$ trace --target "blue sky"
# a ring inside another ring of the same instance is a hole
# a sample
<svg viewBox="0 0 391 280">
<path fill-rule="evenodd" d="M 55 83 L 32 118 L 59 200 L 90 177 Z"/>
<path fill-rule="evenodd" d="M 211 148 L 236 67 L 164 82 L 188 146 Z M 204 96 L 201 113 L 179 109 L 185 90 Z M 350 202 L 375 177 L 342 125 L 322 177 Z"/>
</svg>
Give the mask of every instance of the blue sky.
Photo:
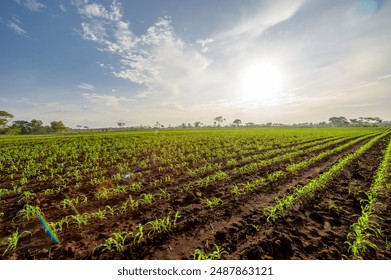
<svg viewBox="0 0 391 280">
<path fill-rule="evenodd" d="M 115 126 L 120 121 L 130 125 L 153 125 L 158 121 L 166 126 L 199 121 L 212 125 L 214 117 L 222 115 L 228 124 L 238 117 L 244 123 L 324 121 L 333 116 L 344 116 L 348 118 L 375 116 L 391 121 L 391 31 L 391 3 L 386 0 L 272 0 L 216 0 L 212 1 L 154 0 L 111 1 L 107 0 L 2 0 L 0 6 L 0 108 L 13 114 L 17 120 L 39 119 L 47 123 L 53 120 L 62 120 L 67 126 L 86 125 L 92 127 Z"/>
</svg>

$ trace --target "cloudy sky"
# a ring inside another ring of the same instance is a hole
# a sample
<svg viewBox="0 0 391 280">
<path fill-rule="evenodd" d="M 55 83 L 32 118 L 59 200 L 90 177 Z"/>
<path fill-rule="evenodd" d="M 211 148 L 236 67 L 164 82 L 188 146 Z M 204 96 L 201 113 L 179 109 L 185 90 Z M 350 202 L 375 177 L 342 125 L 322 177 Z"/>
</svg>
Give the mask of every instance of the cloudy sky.
<svg viewBox="0 0 391 280">
<path fill-rule="evenodd" d="M 391 2 L 386 0 L 187 0 L 117 0 L 0 0 L 0 109 L 11 113 L 19 120 L 41 119 L 47 124 L 53 120 L 62 120 L 67 126 L 86 125 L 92 127 L 115 126 L 120 121 L 128 125 L 153 125 L 158 121 L 163 125 L 200 122 L 211 125 L 215 116 L 222 115 L 228 124 L 238 117 L 244 123 L 326 121 L 333 116 L 344 116 L 348 118 L 375 116 L 391 121 Z"/>
</svg>

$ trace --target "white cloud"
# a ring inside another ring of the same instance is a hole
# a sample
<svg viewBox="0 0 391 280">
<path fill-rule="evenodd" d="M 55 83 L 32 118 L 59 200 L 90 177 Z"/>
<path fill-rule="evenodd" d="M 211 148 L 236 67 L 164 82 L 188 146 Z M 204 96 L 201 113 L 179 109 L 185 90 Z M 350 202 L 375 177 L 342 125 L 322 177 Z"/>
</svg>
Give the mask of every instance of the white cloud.
<svg viewBox="0 0 391 280">
<path fill-rule="evenodd" d="M 78 88 L 89 90 L 91 90 L 91 91 L 95 90 L 95 88 L 92 84 L 84 83 L 79 83 Z"/>
<path fill-rule="evenodd" d="M 35 11 L 40 11 L 46 7 L 45 5 L 35 0 L 25 0 L 23 4 L 24 4 L 25 7 L 32 11 L 37 12 Z"/>
<path fill-rule="evenodd" d="M 88 3 L 88 0 L 71 0 L 71 4 L 77 7 L 81 6 Z"/>
<path fill-rule="evenodd" d="M 176 96 L 189 91 L 189 82 L 193 80 L 194 74 L 205 69 L 209 62 L 197 49 L 187 44 L 176 35 L 169 17 L 160 18 L 141 35 L 137 37 L 131 30 L 128 22 L 123 21 L 122 17 L 121 6 L 118 2 L 114 1 L 107 10 L 102 4 L 94 4 L 82 5 L 77 9 L 84 19 L 81 24 L 82 28 L 82 37 L 86 40 L 95 41 L 101 51 L 118 55 L 120 60 L 120 67 L 115 67 L 111 73 L 115 76 L 146 87 L 136 94 L 137 99 L 153 94 L 164 96 Z"/>
<path fill-rule="evenodd" d="M 110 11 L 106 9 L 103 5 L 95 3 L 85 5 L 80 8 L 78 8 L 79 13 L 88 18 L 98 18 L 116 21 L 116 20 L 120 20 L 122 16 L 121 10 L 121 6 L 116 1 L 112 1 L 114 2 L 110 5 Z"/>
<path fill-rule="evenodd" d="M 63 12 L 67 12 L 67 10 L 64 4 L 63 3 L 59 3 L 59 9 Z"/>
<path fill-rule="evenodd" d="M 23 35 L 26 34 L 26 31 L 20 27 L 17 23 L 13 22 L 10 22 L 7 26 L 12 30 L 19 34 L 19 35 Z"/>
<path fill-rule="evenodd" d="M 243 20 L 235 23 L 233 27 L 218 32 L 205 41 L 199 41 L 204 43 L 204 48 L 208 46 L 208 51 L 211 48 L 217 51 L 222 51 L 227 55 L 241 51 L 248 48 L 253 45 L 255 40 L 270 28 L 293 17 L 306 0 L 293 0 L 289 1 L 279 0 L 268 2 L 264 5 L 260 5 L 260 9 L 253 17 L 247 17 Z"/>
<path fill-rule="evenodd" d="M 99 105 L 103 105 L 114 108 L 118 108 L 126 103 L 134 101 L 134 99 L 123 96 L 117 97 L 118 96 L 103 94 L 103 95 L 92 93 L 82 93 L 82 96 L 92 102 Z"/>
</svg>

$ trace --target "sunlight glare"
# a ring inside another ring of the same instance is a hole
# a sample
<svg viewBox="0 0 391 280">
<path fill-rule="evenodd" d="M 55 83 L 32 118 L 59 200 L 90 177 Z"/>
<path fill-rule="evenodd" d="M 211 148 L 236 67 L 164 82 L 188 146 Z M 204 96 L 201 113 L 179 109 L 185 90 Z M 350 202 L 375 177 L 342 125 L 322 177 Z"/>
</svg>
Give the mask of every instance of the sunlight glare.
<svg viewBox="0 0 391 280">
<path fill-rule="evenodd" d="M 242 73 L 240 83 L 240 87 L 241 99 L 245 101 L 258 101 L 266 103 L 272 102 L 277 100 L 279 92 L 281 88 L 282 78 L 281 73 L 278 68 L 274 65 L 270 63 L 256 63 L 247 67 Z"/>
</svg>

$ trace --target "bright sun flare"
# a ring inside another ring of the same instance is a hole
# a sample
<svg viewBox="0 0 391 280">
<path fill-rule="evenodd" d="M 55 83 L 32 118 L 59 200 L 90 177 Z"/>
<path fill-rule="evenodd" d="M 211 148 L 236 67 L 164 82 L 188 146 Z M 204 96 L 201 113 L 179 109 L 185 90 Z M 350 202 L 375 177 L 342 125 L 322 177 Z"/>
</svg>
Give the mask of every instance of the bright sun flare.
<svg viewBox="0 0 391 280">
<path fill-rule="evenodd" d="M 281 88 L 282 78 L 279 69 L 275 66 L 269 63 L 257 63 L 251 65 L 245 69 L 242 73 L 240 84 L 241 98 L 246 101 L 262 101 L 266 103 L 272 102 L 276 100 L 279 92 Z"/>
</svg>

